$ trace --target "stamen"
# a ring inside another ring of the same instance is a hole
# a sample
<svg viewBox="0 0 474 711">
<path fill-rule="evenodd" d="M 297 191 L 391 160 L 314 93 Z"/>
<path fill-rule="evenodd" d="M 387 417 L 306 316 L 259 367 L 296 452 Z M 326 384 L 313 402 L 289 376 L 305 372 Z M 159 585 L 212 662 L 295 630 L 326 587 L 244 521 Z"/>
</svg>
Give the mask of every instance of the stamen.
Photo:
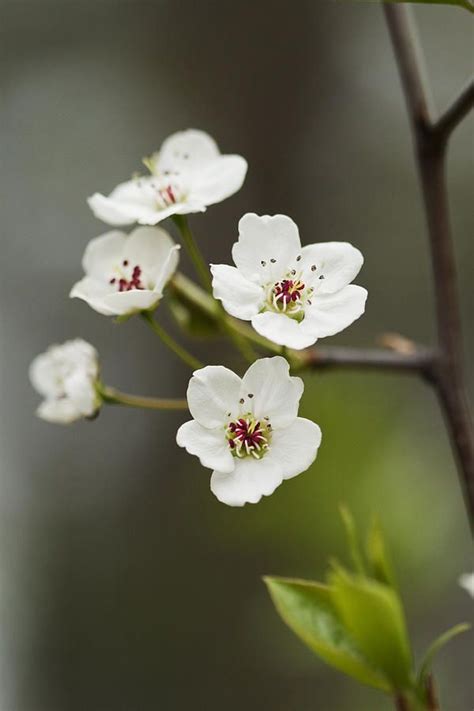
<svg viewBox="0 0 474 711">
<path fill-rule="evenodd" d="M 233 455 L 239 458 L 250 456 L 259 459 L 263 457 L 268 448 L 270 437 L 270 425 L 268 422 L 262 423 L 254 418 L 252 414 L 249 414 L 229 423 L 226 429 L 226 435 L 229 447 Z"/>
</svg>

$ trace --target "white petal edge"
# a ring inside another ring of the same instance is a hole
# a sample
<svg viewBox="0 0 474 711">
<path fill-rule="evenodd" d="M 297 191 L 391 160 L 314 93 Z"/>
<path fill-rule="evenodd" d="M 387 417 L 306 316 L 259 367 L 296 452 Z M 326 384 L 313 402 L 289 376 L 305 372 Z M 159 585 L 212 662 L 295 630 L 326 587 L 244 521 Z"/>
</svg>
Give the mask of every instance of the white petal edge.
<svg viewBox="0 0 474 711">
<path fill-rule="evenodd" d="M 211 205 L 220 202 L 236 193 L 242 187 L 247 171 L 247 162 L 243 157 L 236 155 L 227 155 L 219 157 L 202 167 L 194 177 L 190 195 L 190 199 L 206 205 Z"/>
<path fill-rule="evenodd" d="M 82 414 L 69 399 L 63 398 L 65 399 L 51 400 L 44 400 L 37 409 L 36 413 L 38 417 L 48 422 L 55 424 L 70 424 L 75 421 L 82 418 Z"/>
<path fill-rule="evenodd" d="M 320 427 L 309 419 L 298 417 L 292 424 L 287 427 L 274 431 L 269 451 L 266 456 L 272 461 L 278 462 L 282 470 L 283 479 L 290 479 L 307 470 L 315 460 L 321 443 L 322 435 Z"/>
<path fill-rule="evenodd" d="M 210 429 L 224 425 L 238 414 L 241 380 L 234 372 L 223 366 L 208 366 L 195 371 L 188 385 L 187 394 L 188 405 L 191 415 L 202 425 Z"/>
<path fill-rule="evenodd" d="M 241 398 L 247 401 L 249 409 L 258 420 L 268 416 L 273 428 L 283 427 L 292 423 L 297 418 L 299 404 L 304 388 L 304 384 L 301 378 L 290 376 L 289 371 L 289 365 L 285 358 L 278 356 L 258 359 L 250 366 L 242 379 Z"/>
<path fill-rule="evenodd" d="M 333 293 L 350 284 L 360 271 L 364 261 L 362 253 L 350 243 L 344 242 L 329 242 L 309 245 L 302 248 L 302 258 L 299 265 L 303 273 L 303 280 L 306 284 L 317 286 L 317 294 L 328 293 Z M 311 266 L 316 266 L 316 271 L 312 271 Z"/>
<path fill-rule="evenodd" d="M 233 245 L 232 252 L 233 260 L 237 267 L 246 277 L 263 285 L 269 284 L 280 280 L 296 262 L 297 257 L 301 251 L 301 245 L 297 226 L 291 218 L 285 215 L 259 216 L 254 213 L 247 213 L 239 220 L 239 240 Z"/>
<path fill-rule="evenodd" d="M 259 314 L 252 318 L 251 322 L 253 327 L 258 333 L 274 343 L 294 349 L 299 350 L 306 348 L 314 344 L 317 339 L 317 327 L 309 324 L 306 318 L 301 322 L 296 321 L 283 314 L 279 314 L 272 312 L 265 312 Z"/>
<path fill-rule="evenodd" d="M 222 428 L 210 429 L 204 427 L 194 420 L 183 423 L 178 430 L 176 439 L 178 446 L 185 448 L 188 453 L 198 457 L 202 466 L 212 469 L 217 469 L 224 473 L 229 473 L 233 471 L 235 467 L 235 460 L 230 451 Z"/>
<path fill-rule="evenodd" d="M 236 461 L 233 473 L 227 474 L 217 471 L 213 471 L 210 484 L 211 490 L 219 501 L 232 507 L 240 507 L 248 503 L 258 503 L 262 497 L 271 495 L 282 482 L 282 473 L 277 464 L 268 461 L 268 457 L 264 456 L 260 461 L 251 457 L 247 457 Z"/>
<path fill-rule="evenodd" d="M 212 284 L 214 297 L 222 302 L 224 308 L 230 315 L 243 320 L 249 320 L 260 311 L 264 301 L 265 296 L 262 287 L 249 280 L 235 267 L 224 265 L 215 265 L 211 264 L 210 268 L 213 278 Z"/>
<path fill-rule="evenodd" d="M 306 324 L 309 331 L 316 334 L 318 338 L 335 335 L 349 326 L 364 313 L 368 293 L 366 289 L 357 285 L 350 284 L 339 291 L 332 294 L 319 294 L 314 297 L 312 306 L 306 309 L 306 315 L 302 324 Z"/>
</svg>

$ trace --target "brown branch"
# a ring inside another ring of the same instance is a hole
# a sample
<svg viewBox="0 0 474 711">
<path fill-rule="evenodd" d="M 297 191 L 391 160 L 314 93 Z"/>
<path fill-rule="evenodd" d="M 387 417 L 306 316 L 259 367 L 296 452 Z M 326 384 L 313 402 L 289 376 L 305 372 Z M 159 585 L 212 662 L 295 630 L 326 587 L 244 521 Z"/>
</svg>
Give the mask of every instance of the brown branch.
<svg viewBox="0 0 474 711">
<path fill-rule="evenodd" d="M 436 367 L 437 357 L 437 350 L 418 346 L 414 353 L 402 353 L 380 348 L 362 349 L 346 347 L 322 347 L 305 351 L 302 363 L 305 367 L 317 369 L 330 369 L 334 368 L 343 369 L 385 370 L 404 373 L 412 373 L 421 375 L 431 380 Z"/>
<path fill-rule="evenodd" d="M 460 314 L 458 302 L 455 258 L 451 234 L 445 173 L 445 152 L 448 134 L 466 112 L 470 99 L 458 100 L 437 124 L 432 122 L 420 67 L 421 63 L 415 29 L 409 7 L 392 4 L 384 4 L 384 10 L 393 45 L 408 109 L 425 209 L 433 270 L 439 347 L 440 356 L 434 374 L 434 383 L 444 415 L 455 453 L 470 519 L 472 524 L 474 511 L 474 438 L 471 414 L 467 398 L 462 365 L 462 347 Z"/>
<path fill-rule="evenodd" d="M 440 707 L 433 678 L 431 674 L 427 680 L 426 694 L 427 696 L 427 711 L 440 711 Z"/>
<path fill-rule="evenodd" d="M 395 707 L 397 711 L 410 711 L 410 708 L 407 701 L 405 696 L 398 694 L 397 694 L 394 699 L 395 703 Z"/>
<path fill-rule="evenodd" d="M 474 106 L 474 79 L 471 79 L 463 89 L 459 95 L 435 124 L 433 129 L 442 140 L 447 140 L 458 124 L 467 116 L 469 112 Z"/>
</svg>

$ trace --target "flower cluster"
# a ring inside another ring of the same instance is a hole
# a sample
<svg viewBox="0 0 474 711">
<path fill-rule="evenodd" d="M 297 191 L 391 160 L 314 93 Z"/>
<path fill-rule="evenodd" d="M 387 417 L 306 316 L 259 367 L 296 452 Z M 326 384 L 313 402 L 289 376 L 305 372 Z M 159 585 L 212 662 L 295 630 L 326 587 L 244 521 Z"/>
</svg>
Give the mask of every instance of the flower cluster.
<svg viewBox="0 0 474 711">
<path fill-rule="evenodd" d="M 290 363 L 281 355 L 255 359 L 242 378 L 221 364 L 195 368 L 199 362 L 162 329 L 153 316 L 177 270 L 180 246 L 158 223 L 172 218 L 207 288 L 207 270 L 183 216 L 200 212 L 234 194 L 242 185 L 248 168 L 245 159 L 237 155 L 222 155 L 213 139 L 203 131 L 189 130 L 170 135 L 159 151 L 143 161 L 149 173 L 121 183 L 107 196 L 96 192 L 87 200 L 95 216 L 111 226 L 136 225 L 129 235 L 114 228 L 88 243 L 82 261 L 84 275 L 72 288 L 69 296 L 83 300 L 98 313 L 121 318 L 141 313 L 169 347 L 195 369 L 187 390 L 187 405 L 193 418 L 178 429 L 177 444 L 199 458 L 202 465 L 212 470 L 211 489 L 219 500 L 233 507 L 255 502 L 272 493 L 282 482 L 306 470 L 314 462 L 322 438 L 319 426 L 297 414 L 304 387 L 302 379 L 290 375 Z M 364 264 L 360 251 L 345 241 L 302 245 L 296 224 L 286 215 L 262 216 L 247 212 L 238 223 L 238 239 L 231 250 L 235 266 L 211 264 L 212 292 L 220 307 L 204 289 L 195 300 L 195 306 L 212 303 L 206 310 L 224 326 L 247 356 L 253 339 L 260 347 L 268 343 L 277 354 L 284 347 L 297 351 L 313 345 L 318 339 L 339 333 L 363 314 L 368 291 L 352 283 Z M 162 407 L 177 409 L 181 401 L 143 399 L 108 389 L 99 382 L 98 354 L 90 344 L 78 339 L 51 348 L 33 361 L 30 371 L 31 382 L 44 399 L 37 414 L 46 421 L 66 423 L 96 415 L 103 402 Z M 198 287 L 183 295 L 189 302 Z M 239 321 L 250 321 L 251 328 Z"/>
</svg>

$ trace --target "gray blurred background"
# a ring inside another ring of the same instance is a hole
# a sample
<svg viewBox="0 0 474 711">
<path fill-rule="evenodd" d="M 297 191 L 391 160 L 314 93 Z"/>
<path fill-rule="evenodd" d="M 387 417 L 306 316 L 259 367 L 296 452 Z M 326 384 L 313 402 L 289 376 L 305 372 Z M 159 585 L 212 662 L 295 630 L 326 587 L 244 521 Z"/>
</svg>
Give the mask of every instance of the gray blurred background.
<svg viewBox="0 0 474 711">
<path fill-rule="evenodd" d="M 362 523 L 378 510 L 398 566 L 417 654 L 443 629 L 472 616 L 472 602 L 456 583 L 459 573 L 473 568 L 468 529 L 448 441 L 433 393 L 417 379 L 369 374 L 323 374 L 307 377 L 303 410 L 324 428 L 324 444 L 314 467 L 257 505 L 231 510 L 210 495 L 207 471 L 174 445 L 175 431 L 186 415 L 105 409 L 96 421 L 61 429 L 34 418 L 38 399 L 26 380 L 29 361 L 49 344 L 80 335 L 100 350 L 105 382 L 135 393 L 182 396 L 189 374 L 137 319 L 120 326 L 66 296 L 80 273 L 80 258 L 88 240 L 106 230 L 89 212 L 84 198 L 96 190 L 105 192 L 130 175 L 170 132 L 191 126 L 215 135 L 223 151 L 241 153 L 250 163 L 248 178 L 241 193 L 191 220 L 208 260 L 228 262 L 238 218 L 246 211 L 290 214 L 299 225 L 303 241 L 349 240 L 363 251 L 367 261 L 357 281 L 370 290 L 366 316 L 330 343 L 371 344 L 381 331 L 398 331 L 421 342 L 433 340 L 432 293 L 426 240 L 404 105 L 379 5 L 326 2 L 164 1 L 151 2 L 0 0 L 1 154 L 0 417 L 0 711 L 228 711 L 270 709 L 277 711 L 386 711 L 392 702 L 330 671 L 291 635 L 274 613 L 259 577 L 264 573 L 322 577 L 329 554 L 343 554 L 343 539 L 336 513 L 338 501 L 345 500 Z M 461 287 L 468 373 L 472 395 L 474 347 L 472 165 L 473 121 L 459 128 L 450 148 L 449 183 Z M 472 24 L 463 10 L 425 6 L 416 10 L 438 107 L 444 107 L 472 70 Z M 446 711 L 471 711 L 474 701 L 470 664 L 473 634 L 455 641 L 439 658 L 435 669 Z M 205 361 L 233 363 L 225 344 L 187 342 Z"/>
</svg>

